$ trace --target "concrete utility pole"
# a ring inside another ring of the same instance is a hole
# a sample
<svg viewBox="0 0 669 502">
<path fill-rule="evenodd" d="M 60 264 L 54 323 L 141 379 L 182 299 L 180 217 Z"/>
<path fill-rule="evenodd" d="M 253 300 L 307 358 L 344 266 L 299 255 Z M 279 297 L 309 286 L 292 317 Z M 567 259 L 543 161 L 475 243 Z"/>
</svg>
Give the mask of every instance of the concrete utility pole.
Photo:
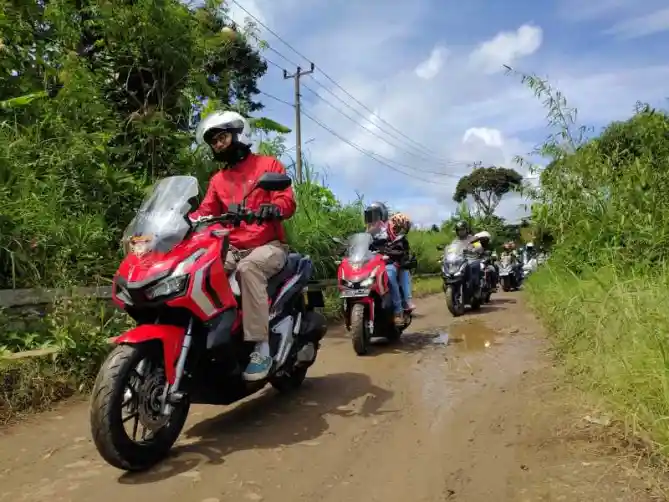
<svg viewBox="0 0 669 502">
<path fill-rule="evenodd" d="M 291 75 L 284 68 L 284 79 L 294 79 L 295 89 L 294 103 L 295 111 L 296 155 L 296 165 L 297 179 L 298 183 L 302 183 L 303 179 L 302 166 L 302 153 L 301 130 L 300 87 L 300 77 L 313 73 L 315 69 L 315 64 L 311 63 L 310 70 L 302 70 L 302 68 L 298 66 L 295 73 Z"/>
</svg>

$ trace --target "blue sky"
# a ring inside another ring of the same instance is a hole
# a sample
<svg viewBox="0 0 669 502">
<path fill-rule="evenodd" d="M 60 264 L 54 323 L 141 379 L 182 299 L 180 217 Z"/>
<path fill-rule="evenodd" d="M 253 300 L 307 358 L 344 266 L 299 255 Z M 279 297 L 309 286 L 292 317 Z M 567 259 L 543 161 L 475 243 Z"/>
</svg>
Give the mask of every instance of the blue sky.
<svg viewBox="0 0 669 502">
<path fill-rule="evenodd" d="M 523 0 L 454 2 L 443 0 L 368 0 L 357 2 L 338 0 L 236 0 L 309 59 L 375 114 L 369 113 L 331 84 L 320 72 L 304 79 L 303 110 L 345 139 L 409 174 L 402 175 L 362 154 L 305 117 L 303 121 L 303 143 L 311 161 L 327 174 L 327 183 L 342 200 L 352 200 L 359 191 L 369 200 L 381 199 L 410 214 L 415 221 L 424 224 L 442 221 L 456 208 L 451 197 L 459 176 L 468 172 L 468 162 L 513 166 L 513 156 L 526 154 L 546 136 L 545 111 L 538 100 L 518 80 L 504 74 L 502 64 L 550 78 L 551 84 L 563 91 L 571 105 L 578 107 L 580 123 L 598 128 L 629 116 L 637 100 L 663 106 L 669 94 L 669 62 L 665 54 L 669 43 L 669 9 L 665 0 L 600 0 L 590 3 L 577 0 Z M 260 90 L 292 103 L 292 80 L 284 80 L 281 71 L 272 65 L 260 84 Z M 265 115 L 292 126 L 295 112 L 286 105 L 264 97 Z M 306 67 L 308 63 L 260 27 L 260 36 L 285 57 Z M 514 197 L 502 202 L 498 214 L 517 219 L 522 201 Z M 292 71 L 292 66 L 273 51 L 265 51 L 266 58 Z M 230 16 L 242 23 L 247 14 L 232 3 Z M 354 109 L 357 113 L 332 96 L 327 88 Z M 355 119 L 358 125 L 334 109 L 331 105 Z M 388 123 L 411 139 L 400 135 Z M 286 144 L 295 144 L 291 135 Z"/>
</svg>

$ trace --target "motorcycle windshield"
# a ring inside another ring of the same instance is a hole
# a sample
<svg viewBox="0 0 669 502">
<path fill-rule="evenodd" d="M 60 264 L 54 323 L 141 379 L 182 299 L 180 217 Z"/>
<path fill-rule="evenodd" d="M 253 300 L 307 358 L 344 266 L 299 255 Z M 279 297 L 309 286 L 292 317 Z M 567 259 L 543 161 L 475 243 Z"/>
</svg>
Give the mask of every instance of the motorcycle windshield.
<svg viewBox="0 0 669 502">
<path fill-rule="evenodd" d="M 187 218 L 188 213 L 192 210 L 191 199 L 199 197 L 199 184 L 196 178 L 191 176 L 173 176 L 163 179 L 155 184 L 150 193 L 146 196 L 137 213 L 124 232 L 123 237 L 123 244 L 124 252 L 139 255 L 154 251 L 164 253 L 168 252 L 183 240 L 190 229 L 190 224 Z"/>
<path fill-rule="evenodd" d="M 455 239 L 445 250 L 445 258 L 447 262 L 450 262 L 462 260 L 464 256 L 464 252 L 468 245 L 466 241 Z"/>
<path fill-rule="evenodd" d="M 367 233 L 357 233 L 348 238 L 348 242 L 347 257 L 350 262 L 360 265 L 365 263 L 373 257 L 373 254 L 370 250 L 370 245 L 372 244 L 373 240 L 371 235 Z"/>
</svg>

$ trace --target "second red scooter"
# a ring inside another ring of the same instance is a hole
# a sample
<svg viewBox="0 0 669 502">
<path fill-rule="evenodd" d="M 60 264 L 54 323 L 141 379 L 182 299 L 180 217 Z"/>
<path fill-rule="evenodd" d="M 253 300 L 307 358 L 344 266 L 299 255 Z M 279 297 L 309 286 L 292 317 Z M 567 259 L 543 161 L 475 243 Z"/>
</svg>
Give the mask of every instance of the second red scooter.
<svg viewBox="0 0 669 502">
<path fill-rule="evenodd" d="M 339 264 L 337 279 L 344 310 L 346 326 L 351 334 L 354 350 L 359 355 L 366 355 L 369 351 L 371 337 L 382 337 L 392 341 L 398 341 L 403 331 L 412 323 L 412 313 L 406 307 L 403 314 L 403 322 L 399 325 L 395 324 L 393 307 L 388 276 L 386 269 L 389 257 L 371 249 L 373 240 L 369 233 L 355 233 L 345 241 L 335 238 L 336 242 L 346 247 L 346 254 Z"/>
</svg>

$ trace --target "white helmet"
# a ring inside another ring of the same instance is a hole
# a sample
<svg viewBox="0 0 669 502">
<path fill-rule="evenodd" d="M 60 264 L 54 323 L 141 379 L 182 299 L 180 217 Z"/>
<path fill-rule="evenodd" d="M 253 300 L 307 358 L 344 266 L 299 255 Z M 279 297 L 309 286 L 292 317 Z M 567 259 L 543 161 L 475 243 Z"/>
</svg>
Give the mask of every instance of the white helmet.
<svg viewBox="0 0 669 502">
<path fill-rule="evenodd" d="M 480 240 L 485 239 L 489 240 L 491 239 L 491 235 L 489 232 L 485 231 L 482 231 L 475 234 L 474 237 L 479 239 Z"/>
<path fill-rule="evenodd" d="M 250 147 L 252 143 L 251 136 L 251 129 L 248 121 L 239 113 L 232 111 L 217 111 L 210 114 L 203 120 L 199 124 L 196 131 L 196 141 L 199 145 L 208 144 L 212 136 L 219 132 L 228 131 L 233 133 L 233 142 Z"/>
<path fill-rule="evenodd" d="M 528 242 L 526 245 L 526 248 L 532 249 L 534 248 L 534 244 L 532 242 Z"/>
</svg>

